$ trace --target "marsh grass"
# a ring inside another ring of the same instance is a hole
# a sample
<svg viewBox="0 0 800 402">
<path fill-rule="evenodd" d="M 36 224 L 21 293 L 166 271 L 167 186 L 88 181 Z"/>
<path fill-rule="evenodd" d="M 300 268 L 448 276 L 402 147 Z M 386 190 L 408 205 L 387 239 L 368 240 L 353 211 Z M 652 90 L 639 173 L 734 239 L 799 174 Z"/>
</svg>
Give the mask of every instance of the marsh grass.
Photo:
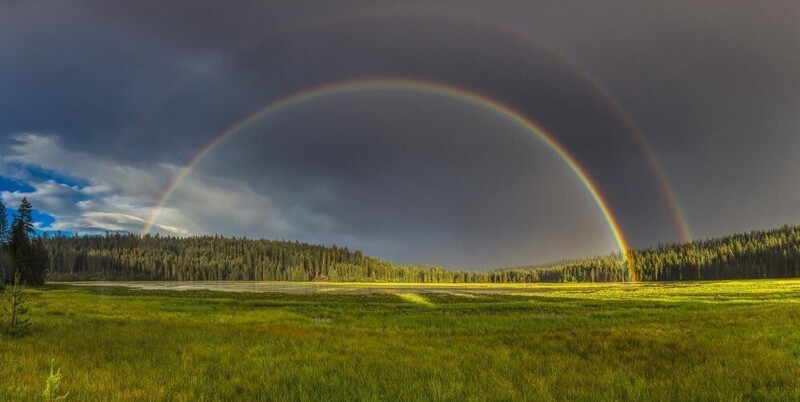
<svg viewBox="0 0 800 402">
<path fill-rule="evenodd" d="M 43 377 L 54 357 L 64 372 L 60 387 L 69 391 L 70 401 L 146 400 L 584 400 L 800 400 L 800 280 L 646 284 L 548 285 L 539 291 L 504 294 L 472 294 L 467 287 L 453 287 L 452 292 L 420 294 L 405 288 L 401 294 L 329 294 L 231 293 L 208 291 L 139 290 L 119 287 L 80 288 L 62 285 L 27 291 L 35 331 L 27 338 L 0 337 L 0 400 L 40 400 Z"/>
</svg>

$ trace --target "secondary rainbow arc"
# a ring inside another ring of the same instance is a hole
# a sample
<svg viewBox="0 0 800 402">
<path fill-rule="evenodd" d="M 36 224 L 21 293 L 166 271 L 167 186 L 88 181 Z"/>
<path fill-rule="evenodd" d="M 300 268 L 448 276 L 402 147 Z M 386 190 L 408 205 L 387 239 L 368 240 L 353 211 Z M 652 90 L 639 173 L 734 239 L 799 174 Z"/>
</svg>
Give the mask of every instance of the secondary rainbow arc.
<svg viewBox="0 0 800 402">
<path fill-rule="evenodd" d="M 435 7 L 417 5 L 413 7 L 400 6 L 384 7 L 322 16 L 280 26 L 268 32 L 265 37 L 242 44 L 216 62 L 220 62 L 233 54 L 241 52 L 267 40 L 312 28 L 335 27 L 363 19 L 403 16 L 414 18 L 423 16 L 439 18 L 443 20 L 457 20 L 461 22 L 475 25 L 479 29 L 489 29 L 509 36 L 548 54 L 564 68 L 570 71 L 604 100 L 612 113 L 623 125 L 627 134 L 639 149 L 669 208 L 681 241 L 689 242 L 694 238 L 685 213 L 663 165 L 655 155 L 653 148 L 638 125 L 631 117 L 617 97 L 593 75 L 591 74 L 574 59 L 563 51 L 540 39 L 526 30 L 512 24 L 498 20 L 463 12 L 444 11 Z M 200 73 L 187 76 L 167 88 L 164 93 L 147 108 L 138 122 L 134 124 L 128 132 L 139 125 L 141 120 L 154 113 L 169 96 L 180 89 L 194 78 L 199 78 Z"/>
<path fill-rule="evenodd" d="M 180 183 L 190 174 L 194 167 L 211 153 L 217 146 L 265 116 L 311 100 L 342 93 L 370 90 L 391 90 L 414 91 L 436 95 L 479 106 L 512 121 L 534 137 L 539 139 L 554 151 L 571 169 L 593 198 L 620 250 L 621 256 L 629 272 L 629 278 L 634 281 L 638 280 L 633 262 L 628 256 L 629 250 L 628 243 L 617 221 L 603 196 L 590 176 L 572 155 L 558 142 L 554 136 L 536 123 L 510 107 L 484 95 L 462 88 L 437 82 L 416 80 L 401 78 L 368 78 L 366 79 L 340 81 L 308 88 L 271 101 L 219 133 L 186 164 L 178 172 L 165 189 L 142 228 L 141 234 L 145 235 L 151 231 L 159 214 Z"/>
</svg>

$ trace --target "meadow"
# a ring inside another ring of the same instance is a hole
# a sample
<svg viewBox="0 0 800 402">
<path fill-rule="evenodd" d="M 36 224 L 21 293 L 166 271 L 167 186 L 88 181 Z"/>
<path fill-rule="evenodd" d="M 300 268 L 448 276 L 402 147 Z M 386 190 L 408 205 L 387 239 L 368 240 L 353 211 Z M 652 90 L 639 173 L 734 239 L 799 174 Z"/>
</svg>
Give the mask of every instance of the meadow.
<svg viewBox="0 0 800 402">
<path fill-rule="evenodd" d="M 407 285 L 346 284 L 340 285 L 291 284 L 302 291 L 279 292 L 267 284 L 259 291 L 230 292 L 199 287 L 183 289 L 53 284 L 28 291 L 34 333 L 23 338 L 0 337 L 0 400 L 40 400 L 52 358 L 63 370 L 62 389 L 75 401 L 155 400 L 160 401 L 273 400 L 588 400 L 800 400 L 800 279 L 629 284 Z"/>
</svg>

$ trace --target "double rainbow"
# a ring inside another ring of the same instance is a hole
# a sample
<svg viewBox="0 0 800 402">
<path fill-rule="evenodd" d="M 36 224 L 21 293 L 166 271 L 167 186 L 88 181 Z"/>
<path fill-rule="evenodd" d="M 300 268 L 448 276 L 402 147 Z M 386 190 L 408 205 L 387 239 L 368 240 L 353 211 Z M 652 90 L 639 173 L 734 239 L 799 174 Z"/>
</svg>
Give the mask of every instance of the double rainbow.
<svg viewBox="0 0 800 402">
<path fill-rule="evenodd" d="M 571 169 L 590 194 L 604 218 L 620 250 L 622 258 L 627 266 L 631 280 L 637 281 L 636 271 L 628 255 L 629 247 L 617 221 L 597 187 L 585 170 L 567 150 L 552 135 L 539 125 L 508 106 L 484 95 L 462 88 L 437 82 L 416 80 L 401 78 L 371 78 L 330 83 L 306 89 L 269 102 L 252 113 L 218 134 L 184 166 L 179 171 L 166 188 L 151 213 L 141 231 L 143 235 L 151 231 L 159 214 L 178 186 L 192 171 L 194 167 L 210 154 L 219 145 L 259 120 L 269 115 L 309 101 L 339 94 L 367 91 L 383 90 L 390 91 L 412 91 L 441 97 L 481 107 L 501 117 L 513 122 L 533 137 L 540 140 L 555 152 Z"/>
</svg>

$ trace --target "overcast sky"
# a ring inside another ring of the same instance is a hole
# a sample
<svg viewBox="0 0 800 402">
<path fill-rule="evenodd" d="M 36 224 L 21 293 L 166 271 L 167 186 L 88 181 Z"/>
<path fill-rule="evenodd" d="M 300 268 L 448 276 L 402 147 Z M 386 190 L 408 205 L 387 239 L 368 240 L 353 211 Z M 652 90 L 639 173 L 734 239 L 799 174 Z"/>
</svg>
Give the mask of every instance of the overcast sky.
<svg viewBox="0 0 800 402">
<path fill-rule="evenodd" d="M 140 231 L 172 179 L 217 135 L 268 103 L 307 89 L 346 80 L 389 78 L 426 81 L 474 92 L 514 110 L 547 130 L 587 170 L 632 246 L 642 247 L 683 240 L 669 192 L 677 199 L 693 236 L 706 237 L 800 222 L 800 3 L 793 1 L 632 1 L 516 2 L 494 1 L 423 2 L 261 1 L 158 1 L 8 0 L 0 2 L 0 197 L 12 208 L 26 195 L 38 210 L 39 229 L 73 232 Z M 327 93 L 266 115 L 210 151 L 175 188 L 151 231 L 174 235 L 218 234 L 285 239 L 349 246 L 394 261 L 474 268 L 522 265 L 610 253 L 618 247 L 593 197 L 564 160 L 552 148 L 499 111 L 430 91 L 377 88 Z"/>
</svg>

